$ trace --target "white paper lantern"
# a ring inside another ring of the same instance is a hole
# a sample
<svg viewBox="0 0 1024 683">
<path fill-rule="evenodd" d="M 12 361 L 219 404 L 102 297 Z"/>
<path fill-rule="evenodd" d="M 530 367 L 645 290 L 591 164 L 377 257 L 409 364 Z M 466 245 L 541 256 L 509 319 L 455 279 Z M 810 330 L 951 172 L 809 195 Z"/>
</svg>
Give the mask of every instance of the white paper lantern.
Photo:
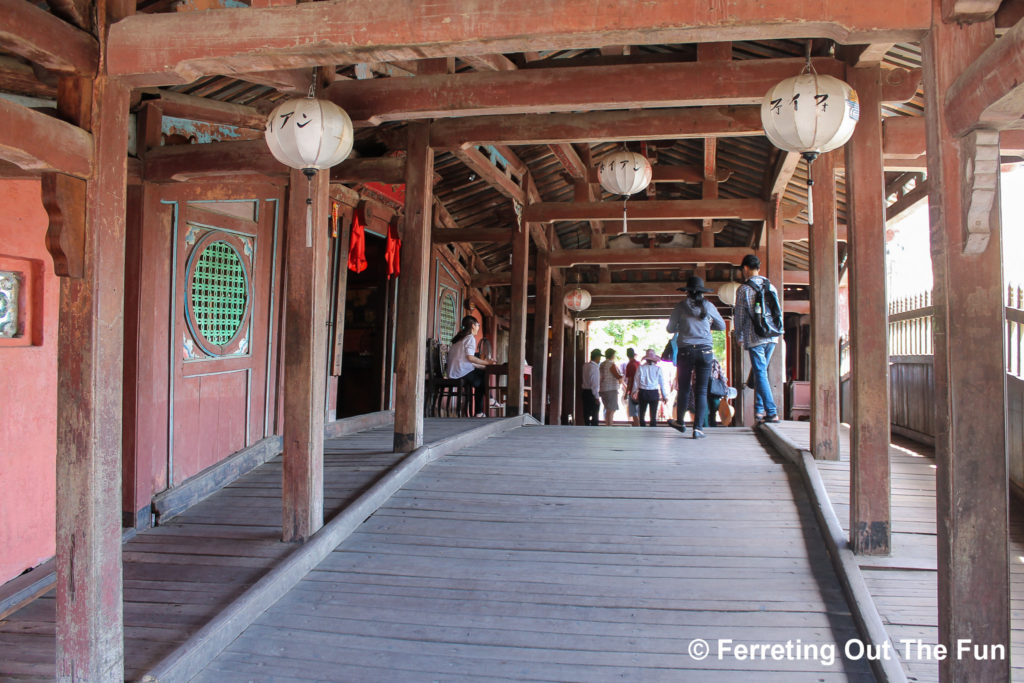
<svg viewBox="0 0 1024 683">
<path fill-rule="evenodd" d="M 625 151 L 619 151 L 605 157 L 598 166 L 598 176 L 601 186 L 609 193 L 628 196 L 641 191 L 648 187 L 652 177 L 652 168 L 648 160 L 641 154 Z"/>
<path fill-rule="evenodd" d="M 567 293 L 564 298 L 564 302 L 567 308 L 576 312 L 582 311 L 588 308 L 592 302 L 591 294 L 586 290 L 578 287 Z"/>
<path fill-rule="evenodd" d="M 736 297 L 740 283 L 736 282 L 726 282 L 718 288 L 717 293 L 719 300 L 723 303 L 731 307 L 735 305 Z"/>
<path fill-rule="evenodd" d="M 840 147 L 850 139 L 859 116 L 859 102 L 856 92 L 845 82 L 837 78 L 812 72 L 786 79 L 777 84 L 765 95 L 761 107 L 761 119 L 767 136 L 773 145 L 786 151 L 817 155 Z"/>
<path fill-rule="evenodd" d="M 268 117 L 265 132 L 265 138 L 271 152 L 276 159 L 289 167 L 306 171 L 308 176 L 317 170 L 330 168 L 347 158 L 353 147 L 354 135 L 351 119 L 342 108 L 329 101 L 310 98 L 296 98 L 285 102 L 274 109 Z"/>
</svg>

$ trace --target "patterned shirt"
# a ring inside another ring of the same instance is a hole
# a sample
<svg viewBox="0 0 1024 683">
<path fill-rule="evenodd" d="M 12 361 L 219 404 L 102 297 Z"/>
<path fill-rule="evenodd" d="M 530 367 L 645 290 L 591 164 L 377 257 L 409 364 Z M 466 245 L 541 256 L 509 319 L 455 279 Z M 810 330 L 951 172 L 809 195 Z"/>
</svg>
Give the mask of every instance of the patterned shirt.
<svg viewBox="0 0 1024 683">
<path fill-rule="evenodd" d="M 734 322 L 737 341 L 747 349 L 764 344 L 777 342 L 778 337 L 761 338 L 754 329 L 752 319 L 756 293 L 754 289 L 746 283 L 738 287 L 734 309 Z M 758 275 L 750 278 L 748 282 L 756 280 L 760 286 L 766 285 L 777 295 L 777 291 L 767 278 Z"/>
</svg>

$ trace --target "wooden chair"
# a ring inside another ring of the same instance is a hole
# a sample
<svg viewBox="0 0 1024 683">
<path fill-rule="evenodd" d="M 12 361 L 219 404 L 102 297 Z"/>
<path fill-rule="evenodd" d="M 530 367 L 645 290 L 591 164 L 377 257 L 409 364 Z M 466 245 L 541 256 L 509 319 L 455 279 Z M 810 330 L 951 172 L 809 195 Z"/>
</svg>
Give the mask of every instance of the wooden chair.
<svg viewBox="0 0 1024 683">
<path fill-rule="evenodd" d="M 428 358 L 429 370 L 428 389 L 426 393 L 425 408 L 427 416 L 460 416 L 464 414 L 467 402 L 469 387 L 463 379 L 451 379 L 446 376 L 448 346 L 440 344 L 435 340 L 428 340 Z"/>
</svg>

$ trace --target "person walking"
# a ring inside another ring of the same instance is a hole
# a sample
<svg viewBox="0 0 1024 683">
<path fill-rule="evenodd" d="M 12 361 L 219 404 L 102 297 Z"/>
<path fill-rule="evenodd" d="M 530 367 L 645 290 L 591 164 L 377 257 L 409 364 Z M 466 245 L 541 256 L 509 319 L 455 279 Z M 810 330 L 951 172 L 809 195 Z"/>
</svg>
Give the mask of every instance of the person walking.
<svg viewBox="0 0 1024 683">
<path fill-rule="evenodd" d="M 759 423 L 764 422 L 777 423 L 779 418 L 768 377 L 768 368 L 779 337 L 761 337 L 755 330 L 753 323 L 756 290 L 767 287 L 778 296 L 774 286 L 767 278 L 759 275 L 760 260 L 755 254 L 747 254 L 741 263 L 744 284 L 738 288 L 734 308 L 734 323 L 736 340 L 747 350 L 751 361 L 754 384 L 754 398 L 755 420 Z"/>
<path fill-rule="evenodd" d="M 636 392 L 635 380 L 637 371 L 640 366 L 640 362 L 636 360 L 634 348 L 629 347 L 626 352 L 628 361 L 624 369 L 625 395 L 628 418 L 632 426 L 640 426 L 639 412 L 639 405 L 634 396 Z"/>
<path fill-rule="evenodd" d="M 616 352 L 614 348 L 608 348 L 605 352 L 605 361 L 600 364 L 600 396 L 605 408 L 604 424 L 610 427 L 613 423 L 614 414 L 618 408 L 618 394 L 622 384 L 623 376 L 615 362 Z"/>
<path fill-rule="evenodd" d="M 657 415 L 659 404 L 667 401 L 668 391 L 663 371 L 659 364 L 661 359 L 652 348 L 647 350 L 643 358 L 644 364 L 637 368 L 635 398 L 639 405 L 638 416 L 639 426 L 645 426 L 645 413 L 650 409 L 650 426 L 657 426 Z"/>
<path fill-rule="evenodd" d="M 601 349 L 592 349 L 590 356 L 590 361 L 584 364 L 582 372 L 582 394 L 584 426 L 598 426 L 599 422 L 600 402 L 598 397 L 600 389 L 600 375 L 599 362 L 602 356 Z"/>
<path fill-rule="evenodd" d="M 695 393 L 695 404 L 692 435 L 695 440 L 705 438 L 704 430 L 707 417 L 707 388 L 713 357 L 711 330 L 725 330 L 725 323 L 715 306 L 704 299 L 704 295 L 712 290 L 705 288 L 702 277 L 691 276 L 684 287 L 678 289 L 687 295 L 673 309 L 667 327 L 669 333 L 678 333 L 677 373 L 678 381 L 677 406 L 678 419 L 669 422 L 670 426 L 685 434 L 683 416 L 689 403 L 692 383 Z"/>
</svg>

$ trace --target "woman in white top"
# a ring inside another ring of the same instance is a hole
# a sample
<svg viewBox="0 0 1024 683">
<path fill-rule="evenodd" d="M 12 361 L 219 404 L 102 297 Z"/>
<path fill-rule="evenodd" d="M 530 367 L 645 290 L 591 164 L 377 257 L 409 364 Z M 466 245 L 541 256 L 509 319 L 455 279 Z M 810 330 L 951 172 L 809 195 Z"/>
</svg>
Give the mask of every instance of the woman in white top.
<svg viewBox="0 0 1024 683">
<path fill-rule="evenodd" d="M 640 426 L 645 426 L 645 412 L 650 409 L 650 426 L 656 426 L 658 404 L 667 400 L 668 391 L 662 369 L 658 364 L 661 360 L 653 349 L 648 349 L 643 359 L 644 363 L 638 368 L 636 376 L 636 388 L 633 399 L 639 403 L 639 416 Z"/>
<path fill-rule="evenodd" d="M 448 356 L 448 377 L 452 379 L 463 379 L 472 387 L 474 396 L 474 417 L 485 417 L 484 407 L 485 395 L 485 376 L 482 368 L 495 364 L 493 360 L 483 359 L 476 356 L 476 341 L 475 336 L 479 330 L 480 322 L 473 316 L 467 315 L 462 320 L 462 329 L 453 337 Z"/>
<path fill-rule="evenodd" d="M 600 396 L 605 408 L 605 425 L 609 426 L 613 424 L 614 413 L 619 408 L 617 398 L 623 377 L 615 362 L 616 351 L 612 348 L 608 348 L 605 353 L 606 360 L 599 366 L 600 378 Z"/>
</svg>

